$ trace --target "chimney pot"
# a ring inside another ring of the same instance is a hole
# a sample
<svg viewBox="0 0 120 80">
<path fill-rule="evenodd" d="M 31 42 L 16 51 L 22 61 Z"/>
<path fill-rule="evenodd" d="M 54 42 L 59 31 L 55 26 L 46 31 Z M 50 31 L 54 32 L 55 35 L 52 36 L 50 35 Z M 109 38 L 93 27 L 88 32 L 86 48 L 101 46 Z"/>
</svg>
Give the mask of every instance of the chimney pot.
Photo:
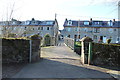
<svg viewBox="0 0 120 80">
<path fill-rule="evenodd" d="M 115 19 L 113 19 L 113 22 L 115 22 Z"/>
</svg>

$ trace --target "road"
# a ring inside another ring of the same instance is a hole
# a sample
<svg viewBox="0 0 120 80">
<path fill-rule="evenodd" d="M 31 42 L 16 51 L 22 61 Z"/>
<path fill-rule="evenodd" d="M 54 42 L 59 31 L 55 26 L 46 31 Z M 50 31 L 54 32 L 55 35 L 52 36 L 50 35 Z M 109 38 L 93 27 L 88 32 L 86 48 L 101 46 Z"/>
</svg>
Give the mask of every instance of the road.
<svg viewBox="0 0 120 80">
<path fill-rule="evenodd" d="M 11 78 L 72 78 L 77 79 L 81 78 L 88 79 L 95 79 L 104 80 L 102 79 L 109 80 L 114 80 L 110 75 L 104 72 L 103 72 L 96 70 L 87 68 L 82 65 L 80 61 L 80 56 L 75 53 L 69 48 L 62 43 L 60 43 L 59 46 L 42 47 L 41 55 L 42 59 L 35 63 L 31 63 L 26 66 L 18 73 Z"/>
</svg>

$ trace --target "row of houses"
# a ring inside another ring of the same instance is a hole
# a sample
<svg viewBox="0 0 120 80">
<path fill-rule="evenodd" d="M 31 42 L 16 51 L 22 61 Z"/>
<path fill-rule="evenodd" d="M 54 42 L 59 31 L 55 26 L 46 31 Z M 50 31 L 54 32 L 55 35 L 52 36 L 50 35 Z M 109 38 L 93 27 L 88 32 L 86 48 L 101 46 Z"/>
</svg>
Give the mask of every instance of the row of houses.
<svg viewBox="0 0 120 80">
<path fill-rule="evenodd" d="M 82 39 L 83 37 L 87 37 L 87 36 L 92 38 L 94 42 L 101 42 L 106 43 L 106 39 L 111 39 L 112 41 L 112 43 L 119 43 L 120 41 L 120 21 L 116 21 L 115 19 L 109 21 L 95 20 L 92 19 L 92 18 L 89 20 L 67 20 L 66 18 L 63 27 L 64 25 L 64 29 L 61 32 L 61 36 L 64 37 L 69 37 L 78 40 Z M 35 34 L 39 34 L 42 37 L 46 36 L 44 35 L 49 35 L 49 36 L 54 38 L 56 46 L 58 44 L 59 30 L 59 28 L 58 23 L 56 19 L 54 20 L 44 20 L 46 21 L 35 20 L 33 17 L 32 20 L 22 21 L 20 21 L 13 19 L 10 21 L 1 21 L 0 24 L 0 35 L 1 37 L 5 37 L 9 35 L 10 34 L 15 34 L 15 37 L 27 37 Z"/>
<path fill-rule="evenodd" d="M 68 37 L 78 40 L 84 38 L 82 37 L 87 37 L 87 36 L 93 39 L 94 42 L 101 42 L 106 43 L 106 39 L 110 39 L 112 40 L 111 43 L 119 43 L 120 41 L 120 21 L 115 21 L 115 19 L 109 21 L 93 20 L 92 21 L 92 17 L 90 20 L 68 20 L 66 19 L 63 26 L 64 26 L 64 28 L 61 32 L 61 36 L 64 37 Z"/>
<path fill-rule="evenodd" d="M 0 24 L 0 36 L 3 37 L 9 37 L 10 34 L 13 34 L 11 35 L 15 34 L 14 37 L 28 37 L 32 35 L 37 34 L 41 36 L 43 39 L 45 35 L 48 35 L 52 38 L 54 38 L 55 42 L 54 46 L 55 45 L 59 44 L 57 43 L 58 41 L 58 29 L 59 31 L 58 23 L 56 19 L 54 20 L 45 20 L 43 21 L 35 20 L 33 17 L 32 20 L 22 21 L 20 21 L 13 19 L 10 21 L 1 21 Z"/>
</svg>

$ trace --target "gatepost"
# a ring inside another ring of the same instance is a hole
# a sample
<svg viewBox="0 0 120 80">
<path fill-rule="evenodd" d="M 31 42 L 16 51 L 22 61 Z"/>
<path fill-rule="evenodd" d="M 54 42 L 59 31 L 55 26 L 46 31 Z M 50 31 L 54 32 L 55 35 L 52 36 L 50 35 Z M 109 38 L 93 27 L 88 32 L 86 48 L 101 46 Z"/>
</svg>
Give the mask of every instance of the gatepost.
<svg viewBox="0 0 120 80">
<path fill-rule="evenodd" d="M 88 37 L 85 37 L 80 40 L 82 45 L 82 46 L 81 50 L 82 48 L 81 53 L 81 60 L 83 64 L 88 64 L 88 57 L 89 53 L 88 55 L 89 51 L 89 43 L 93 41 L 92 39 Z"/>
<path fill-rule="evenodd" d="M 41 48 L 40 43 L 41 45 L 41 37 L 37 35 L 33 35 L 31 38 L 30 45 L 31 43 L 30 47 L 31 45 L 30 49 L 31 48 L 30 54 L 30 58 L 29 62 L 35 62 L 39 60 L 40 58 Z"/>
</svg>

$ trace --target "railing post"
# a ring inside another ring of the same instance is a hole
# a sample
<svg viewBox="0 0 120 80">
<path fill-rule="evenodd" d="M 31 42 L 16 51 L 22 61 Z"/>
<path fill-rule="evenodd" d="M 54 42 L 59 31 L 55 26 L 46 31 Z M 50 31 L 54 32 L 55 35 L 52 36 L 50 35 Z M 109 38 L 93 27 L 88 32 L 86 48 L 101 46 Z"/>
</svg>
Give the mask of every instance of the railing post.
<svg viewBox="0 0 120 80">
<path fill-rule="evenodd" d="M 74 51 L 75 53 L 75 48 L 76 38 L 74 40 Z"/>
<path fill-rule="evenodd" d="M 92 58 L 92 42 L 89 42 L 89 51 L 88 60 L 88 64 L 91 64 Z"/>
</svg>

